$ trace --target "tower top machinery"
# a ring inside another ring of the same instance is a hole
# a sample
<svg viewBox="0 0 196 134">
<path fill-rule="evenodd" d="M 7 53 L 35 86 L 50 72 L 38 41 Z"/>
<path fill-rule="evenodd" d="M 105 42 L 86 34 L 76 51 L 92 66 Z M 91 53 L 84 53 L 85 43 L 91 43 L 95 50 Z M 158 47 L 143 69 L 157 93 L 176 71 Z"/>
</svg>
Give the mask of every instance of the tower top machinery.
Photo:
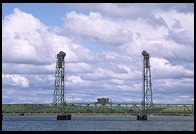
<svg viewBox="0 0 196 134">
<path fill-rule="evenodd" d="M 144 50 L 142 51 L 143 59 L 143 75 L 142 79 L 143 83 L 143 95 L 142 108 L 142 112 L 137 116 L 137 120 L 147 120 L 147 113 L 146 113 L 148 109 L 152 106 L 153 102 L 152 95 L 152 88 L 151 77 L 150 62 L 150 58 L 149 53 L 148 53 Z"/>
</svg>

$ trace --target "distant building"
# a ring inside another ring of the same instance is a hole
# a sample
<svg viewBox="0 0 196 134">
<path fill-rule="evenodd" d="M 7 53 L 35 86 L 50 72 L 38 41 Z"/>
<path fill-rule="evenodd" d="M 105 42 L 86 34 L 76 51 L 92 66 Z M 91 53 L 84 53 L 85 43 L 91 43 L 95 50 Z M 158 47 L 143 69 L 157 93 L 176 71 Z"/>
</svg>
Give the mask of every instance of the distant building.
<svg viewBox="0 0 196 134">
<path fill-rule="evenodd" d="M 97 102 L 95 103 L 100 104 L 104 104 L 102 105 L 109 103 L 109 98 L 97 98 Z"/>
</svg>

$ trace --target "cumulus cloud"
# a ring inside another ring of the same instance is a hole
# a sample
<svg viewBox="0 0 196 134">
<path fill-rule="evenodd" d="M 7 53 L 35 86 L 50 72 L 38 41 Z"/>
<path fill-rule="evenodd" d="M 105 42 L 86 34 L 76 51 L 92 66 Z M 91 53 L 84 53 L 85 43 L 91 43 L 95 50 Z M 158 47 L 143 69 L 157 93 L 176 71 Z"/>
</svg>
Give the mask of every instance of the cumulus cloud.
<svg viewBox="0 0 196 134">
<path fill-rule="evenodd" d="M 92 60 L 92 56 L 88 56 L 91 52 L 87 49 L 75 43 L 71 40 L 65 37 L 59 36 L 54 33 L 50 31 L 50 29 L 43 24 L 36 18 L 34 17 L 30 14 L 23 12 L 16 8 L 15 7 L 13 14 L 6 16 L 3 20 L 2 28 L 3 45 L 2 47 L 3 51 L 2 58 L 4 63 L 14 63 L 39 65 L 50 64 L 55 60 L 55 54 L 56 54 L 61 50 L 65 50 L 63 51 L 68 52 L 70 53 L 66 56 L 67 60 L 72 62 L 81 60 L 82 57 L 84 61 L 85 60 Z"/>
<path fill-rule="evenodd" d="M 17 86 L 27 88 L 29 87 L 29 81 L 26 77 L 15 74 L 16 75 L 12 74 L 13 75 L 5 74 L 6 75 L 2 74 L 3 84 L 5 84 L 7 86 Z"/>
<path fill-rule="evenodd" d="M 182 78 L 180 77 L 193 78 L 194 76 L 194 72 L 193 70 L 189 70 L 185 68 L 181 65 L 172 65 L 169 61 L 165 59 L 161 59 L 156 57 L 152 57 L 151 59 L 152 71 L 155 79 L 156 78 Z M 160 73 L 160 72 L 164 72 L 165 73 Z"/>
<path fill-rule="evenodd" d="M 172 10 L 165 12 L 161 11 L 157 11 L 155 14 L 155 17 L 158 18 L 162 18 L 165 22 L 168 28 L 169 34 L 168 32 L 167 38 L 172 39 L 176 42 L 182 44 L 191 45 L 192 47 L 194 40 L 194 14 L 192 13 L 180 13 L 174 10 Z"/>
<path fill-rule="evenodd" d="M 45 48 L 41 46 L 43 37 L 46 32 L 44 31 L 47 29 L 39 20 L 35 18 L 30 14 L 23 12 L 16 8 L 15 7 L 13 14 L 6 16 L 2 22 L 2 37 L 3 43 L 2 50 L 3 48 L 2 55 L 2 59 L 4 62 L 8 62 L 12 63 L 15 62 L 17 63 L 23 61 L 21 62 L 27 63 L 38 62 L 39 64 L 48 60 L 47 56 L 47 47 L 45 47 L 46 49 Z"/>
<path fill-rule="evenodd" d="M 122 18 L 123 17 L 132 17 L 136 18 L 141 17 L 146 17 L 146 18 L 150 16 L 154 10 L 159 9 L 163 10 L 164 11 L 172 10 L 176 10 L 180 12 L 189 12 L 193 13 L 194 12 L 193 7 L 194 5 L 191 3 L 129 3 L 131 4 L 123 3 L 98 3 L 100 4 L 94 3 L 64 3 L 63 6 L 68 7 L 75 7 L 75 10 L 79 10 L 84 9 L 88 10 L 102 13 L 108 15 L 106 16 L 118 17 Z"/>
<path fill-rule="evenodd" d="M 113 22 L 106 18 L 103 18 L 101 14 L 96 12 L 90 12 L 89 15 L 85 15 L 80 13 L 72 12 L 71 12 L 67 14 L 66 15 L 64 26 L 66 33 L 71 33 L 71 35 L 76 35 L 81 41 L 81 39 L 86 40 L 86 39 L 95 43 L 102 44 L 107 44 L 120 45 L 129 41 L 132 39 L 132 34 L 131 32 L 121 28 L 118 24 Z"/>
<path fill-rule="evenodd" d="M 8 103 L 51 103 L 53 99 L 55 64 L 56 61 L 55 56 L 60 51 L 66 52 L 65 63 L 65 76 L 66 100 L 69 102 L 73 101 L 86 102 L 90 101 L 95 102 L 97 97 L 109 97 L 112 101 L 141 102 L 142 98 L 142 57 L 141 52 L 146 49 L 150 54 L 153 91 L 153 98 L 155 103 L 169 103 L 172 97 L 176 97 L 174 103 L 181 103 L 180 99 L 185 103 L 192 103 L 194 99 L 193 94 L 194 81 L 193 77 L 194 73 L 193 68 L 194 64 L 193 49 L 194 36 L 193 31 L 194 25 L 193 20 L 194 14 L 192 11 L 184 12 L 183 8 L 173 8 L 169 10 L 171 6 L 167 5 L 152 4 L 147 5 L 142 3 L 141 7 L 145 7 L 142 11 L 138 10 L 140 5 L 108 4 L 86 5 L 80 4 L 82 9 L 88 9 L 87 13 L 80 12 L 73 8 L 73 10 L 65 13 L 63 28 L 54 29 L 42 23 L 40 20 L 29 13 L 24 12 L 19 9 L 15 8 L 12 14 L 5 16 L 2 21 L 2 64 L 3 102 Z M 147 10 L 148 6 L 152 7 L 146 16 L 142 12 Z M 125 16 L 121 18 L 115 18 L 115 16 Z M 30 97 L 25 100 L 27 93 Z M 23 88 L 29 88 L 25 92 Z M 179 38 L 184 36 L 185 40 Z M 140 17 L 135 17 L 137 13 Z M 95 50 L 101 48 L 102 51 Z"/>
</svg>

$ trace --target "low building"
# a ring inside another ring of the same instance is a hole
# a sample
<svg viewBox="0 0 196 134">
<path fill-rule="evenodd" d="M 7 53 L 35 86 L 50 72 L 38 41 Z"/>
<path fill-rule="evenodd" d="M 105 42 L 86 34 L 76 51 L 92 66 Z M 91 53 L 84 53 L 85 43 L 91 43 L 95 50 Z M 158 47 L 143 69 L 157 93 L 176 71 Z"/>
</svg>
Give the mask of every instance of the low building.
<svg viewBox="0 0 196 134">
<path fill-rule="evenodd" d="M 109 103 L 109 98 L 97 98 L 97 104 L 104 104 L 102 105 Z"/>
</svg>

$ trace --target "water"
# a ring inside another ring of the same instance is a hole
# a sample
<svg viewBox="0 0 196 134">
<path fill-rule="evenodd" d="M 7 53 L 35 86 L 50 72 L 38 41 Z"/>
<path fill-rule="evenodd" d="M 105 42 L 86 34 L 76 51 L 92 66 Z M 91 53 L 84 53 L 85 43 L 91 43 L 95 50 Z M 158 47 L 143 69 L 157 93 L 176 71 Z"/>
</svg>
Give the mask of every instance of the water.
<svg viewBox="0 0 196 134">
<path fill-rule="evenodd" d="M 148 120 L 146 121 L 138 121 L 136 120 L 136 116 L 124 115 L 87 115 L 89 116 L 82 115 L 84 116 L 78 115 L 72 115 L 72 119 L 70 120 L 56 120 L 56 116 L 5 116 L 3 117 L 2 126 L 2 130 L 5 131 L 194 131 L 194 116 L 148 116 Z"/>
</svg>

